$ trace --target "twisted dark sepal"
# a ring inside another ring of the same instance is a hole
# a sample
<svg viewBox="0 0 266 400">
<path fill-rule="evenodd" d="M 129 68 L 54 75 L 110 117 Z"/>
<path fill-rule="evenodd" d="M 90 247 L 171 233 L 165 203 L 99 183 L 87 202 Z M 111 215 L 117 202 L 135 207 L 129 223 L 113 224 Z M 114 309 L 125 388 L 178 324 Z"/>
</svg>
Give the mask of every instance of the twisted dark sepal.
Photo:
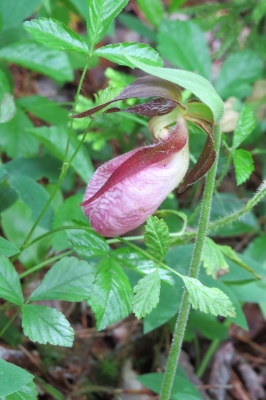
<svg viewBox="0 0 266 400">
<path fill-rule="evenodd" d="M 207 135 L 207 139 L 205 145 L 201 154 L 199 158 L 194 166 L 186 175 L 181 185 L 178 190 L 179 193 L 183 192 L 187 187 L 193 184 L 206 175 L 212 166 L 214 162 L 216 157 L 216 153 L 214 149 L 213 134 L 214 122 L 212 113 L 208 106 L 203 103 L 194 101 L 188 103 L 185 118 L 195 124 L 203 130 Z"/>
<path fill-rule="evenodd" d="M 122 109 L 118 107 L 109 108 L 104 112 L 110 113 L 122 111 L 150 117 L 163 115 L 168 113 L 178 106 L 185 108 L 180 102 L 181 98 L 181 93 L 178 86 L 166 80 L 147 75 L 139 78 L 122 90 L 122 92 L 112 100 L 80 113 L 73 115 L 72 118 L 82 118 L 93 114 L 101 110 L 115 102 L 132 98 L 149 98 L 154 97 L 156 98 L 143 104 Z"/>
</svg>

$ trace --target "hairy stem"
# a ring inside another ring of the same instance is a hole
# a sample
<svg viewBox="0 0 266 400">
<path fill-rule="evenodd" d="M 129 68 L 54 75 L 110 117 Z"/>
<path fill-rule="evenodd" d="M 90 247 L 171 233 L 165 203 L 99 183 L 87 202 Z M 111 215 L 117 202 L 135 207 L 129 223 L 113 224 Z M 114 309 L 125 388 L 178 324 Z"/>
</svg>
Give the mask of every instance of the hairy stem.
<svg viewBox="0 0 266 400">
<path fill-rule="evenodd" d="M 198 229 L 194 248 L 189 273 L 189 277 L 196 278 L 198 277 L 201 261 L 202 251 L 208 228 L 212 199 L 214 190 L 215 181 L 221 138 L 220 125 L 216 125 L 214 133 L 214 145 L 217 156 L 214 164 L 206 177 L 205 187 L 202 202 Z M 181 349 L 188 318 L 190 309 L 190 304 L 187 291 L 185 288 L 181 304 L 179 313 L 175 327 L 171 348 L 167 363 L 161 390 L 160 399 L 163 400 L 169 400 L 171 393 Z"/>
</svg>

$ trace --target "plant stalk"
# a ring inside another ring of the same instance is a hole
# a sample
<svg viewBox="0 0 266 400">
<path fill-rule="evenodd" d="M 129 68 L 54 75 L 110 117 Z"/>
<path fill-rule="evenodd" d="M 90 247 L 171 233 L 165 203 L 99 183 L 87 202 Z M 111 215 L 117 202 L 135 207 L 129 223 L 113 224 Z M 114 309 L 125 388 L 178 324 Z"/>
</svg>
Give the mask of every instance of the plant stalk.
<svg viewBox="0 0 266 400">
<path fill-rule="evenodd" d="M 221 141 L 221 132 L 219 124 L 214 127 L 214 146 L 216 153 L 216 159 L 213 166 L 208 173 L 206 179 L 200 214 L 199 224 L 189 272 L 189 277 L 197 279 L 199 274 L 203 247 L 208 228 L 211 206 L 215 183 L 215 179 Z M 185 331 L 190 310 L 190 304 L 187 290 L 185 289 L 184 291 L 179 313 L 176 323 L 170 351 L 168 358 L 160 395 L 160 400 L 169 400 L 171 395 L 172 388 L 176 372 Z"/>
<path fill-rule="evenodd" d="M 85 133 L 76 150 L 68 163 L 67 160 L 69 149 L 71 138 L 71 133 L 73 126 L 73 121 L 72 119 L 68 135 L 64 158 L 62 165 L 61 171 L 56 185 L 49 198 L 38 216 L 29 232 L 26 237 L 20 248 L 20 252 L 24 249 L 30 240 L 37 226 L 44 215 L 48 209 L 54 198 L 57 192 L 61 186 L 64 179 L 73 159 L 75 156 L 85 138 Z M 90 57 L 89 57 L 85 66 L 82 73 L 78 86 L 74 101 L 73 110 L 75 110 L 80 92 L 81 92 L 82 85 L 90 62 Z M 87 129 L 86 132 L 87 134 Z"/>
</svg>

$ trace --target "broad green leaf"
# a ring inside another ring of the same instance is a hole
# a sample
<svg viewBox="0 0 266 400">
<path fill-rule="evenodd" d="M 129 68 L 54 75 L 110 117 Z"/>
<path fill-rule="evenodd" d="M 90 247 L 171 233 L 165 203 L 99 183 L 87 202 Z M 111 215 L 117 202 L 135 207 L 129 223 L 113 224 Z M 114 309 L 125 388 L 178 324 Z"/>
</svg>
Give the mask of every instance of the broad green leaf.
<svg viewBox="0 0 266 400">
<path fill-rule="evenodd" d="M 20 389 L 20 390 L 16 392 L 11 394 L 4 398 L 4 400 L 37 400 L 38 396 L 37 390 L 35 384 L 32 382 L 25 385 Z"/>
<path fill-rule="evenodd" d="M 145 227 L 145 235 L 144 233 L 145 244 L 147 248 L 149 253 L 159 260 L 163 260 L 168 249 L 170 240 L 168 227 L 164 220 L 159 218 L 155 216 L 150 216 L 147 221 Z"/>
<path fill-rule="evenodd" d="M 128 13 L 124 13 L 119 16 L 118 19 L 119 22 L 131 30 L 135 31 L 136 32 L 141 36 L 148 39 L 152 42 L 156 42 L 157 38 L 155 32 L 142 22 L 141 23 L 140 19 Z"/>
<path fill-rule="evenodd" d="M 50 18 L 40 18 L 38 19 L 34 19 L 30 21 L 26 21 L 24 24 L 24 28 L 30 33 L 33 39 L 49 48 L 57 50 L 61 50 L 66 51 L 71 50 L 88 54 L 88 47 L 86 42 L 76 33 L 69 28 L 64 24 L 56 19 Z"/>
<path fill-rule="evenodd" d="M 250 107 L 246 104 L 245 104 L 242 109 L 242 110 L 238 119 L 236 128 L 234 132 L 233 139 L 233 148 L 236 149 L 253 131 L 255 127 L 256 123 L 254 113 Z"/>
<path fill-rule="evenodd" d="M 30 17 L 40 4 L 41 4 L 42 0 L 25 0 L 21 1 L 13 0 L 0 0 L 0 21 L 1 19 L 3 24 L 2 31 L 4 31 L 20 24 L 25 18 Z"/>
<path fill-rule="evenodd" d="M 94 283 L 89 297 L 87 302 L 96 316 L 97 324 L 97 329 L 100 330 L 104 329 L 111 324 L 117 322 L 129 315 L 131 308 L 132 290 L 128 278 L 119 264 L 114 258 L 108 256 L 103 258 L 99 264 L 98 264 Z"/>
<path fill-rule="evenodd" d="M 32 219 L 32 212 L 29 207 L 24 204 L 19 198 L 14 204 L 2 213 L 2 228 L 6 238 L 14 244 L 19 247 L 21 246 L 27 234 L 32 227 L 34 222 Z M 28 248 L 23 251 L 19 257 L 20 262 L 26 267 L 31 267 L 43 261 L 44 260 L 50 246 L 51 239 L 48 235 L 48 237 L 35 243 Z M 32 238 L 33 239 L 42 234 L 46 232 L 46 230 L 39 226 L 37 226 L 33 235 Z"/>
<path fill-rule="evenodd" d="M 5 123 L 9 121 L 14 117 L 16 112 L 16 108 L 13 95 L 9 93 L 5 93 L 1 99 L 0 100 L 0 124 Z"/>
<path fill-rule="evenodd" d="M 204 103 L 209 106 L 213 114 L 214 118 L 216 122 L 220 120 L 222 116 L 223 112 L 223 103 L 221 99 L 209 81 L 199 75 L 189 71 L 180 70 L 150 66 L 146 64 L 138 62 L 130 57 L 128 57 L 130 62 L 137 68 L 142 70 L 147 73 L 169 81 L 174 83 L 190 91 Z"/>
<path fill-rule="evenodd" d="M 164 15 L 164 9 L 163 4 L 161 0 L 152 0 L 152 5 L 150 1 L 151 0 L 137 0 L 137 3 L 144 14 L 147 20 L 155 27 L 157 27 L 163 19 Z"/>
<path fill-rule="evenodd" d="M 248 96 L 251 91 L 251 84 L 257 79 L 261 76 L 263 69 L 263 61 L 259 58 L 257 54 L 251 50 L 247 49 L 240 52 L 229 55 L 229 56 L 222 65 L 220 72 L 216 81 L 215 86 L 218 92 L 222 98 L 226 99 L 231 96 L 234 96 L 242 98 Z"/>
<path fill-rule="evenodd" d="M 126 65 L 124 66 L 135 67 L 129 60 L 127 56 L 129 56 L 137 61 L 139 61 L 150 65 L 161 66 L 163 65 L 163 62 L 159 55 L 153 48 L 148 45 L 143 43 L 133 42 L 122 42 L 124 43 L 112 44 L 101 47 L 95 51 L 96 55 L 100 56 L 120 65 Z"/>
<path fill-rule="evenodd" d="M 233 317 L 235 316 L 235 310 L 233 305 L 227 295 L 217 288 L 210 288 L 205 286 L 197 279 L 184 276 L 181 277 L 185 285 L 188 292 L 189 300 L 191 304 L 194 309 L 198 309 L 203 312 L 212 314 L 216 316 L 218 315 L 226 317 L 228 316 Z"/>
<path fill-rule="evenodd" d="M 173 384 L 171 396 L 171 400 L 202 400 L 203 398 L 199 391 L 197 389 L 194 384 L 192 384 L 183 371 L 182 367 L 178 367 L 176 373 Z M 138 379 L 142 384 L 156 393 L 160 393 L 161 386 L 163 381 L 163 373 L 150 373 L 143 375 L 139 376 Z"/>
<path fill-rule="evenodd" d="M 182 287 L 182 281 L 175 282 L 174 288 L 168 285 L 162 285 L 161 288 L 159 303 L 153 311 L 144 318 L 144 325 L 143 329 L 145 334 L 155 329 L 169 321 L 173 317 L 177 314 L 180 304 L 182 293 L 183 292 Z"/>
<path fill-rule="evenodd" d="M 31 70 L 39 72 L 54 79 L 59 82 L 63 83 L 64 82 L 73 80 L 73 72 L 66 54 L 56 50 L 49 49 L 44 46 L 34 42 L 18 42 L 0 49 L 0 60 L 2 60 L 15 63 Z"/>
<path fill-rule="evenodd" d="M 221 271 L 228 271 L 229 267 L 229 266 L 225 260 L 222 252 L 219 245 L 218 245 L 211 239 L 207 237 L 204 244 L 202 256 L 203 265 L 206 270 L 207 274 L 212 276 L 214 279 L 217 278 L 217 274 Z"/>
<path fill-rule="evenodd" d="M 237 185 L 239 185 L 243 183 L 249 178 L 251 174 L 254 170 L 254 164 L 253 159 L 251 155 L 248 151 L 242 149 L 238 149 L 233 151 L 233 161 L 235 170 Z"/>
<path fill-rule="evenodd" d="M 0 297 L 10 302 L 20 306 L 24 301 L 21 287 L 19 277 L 14 267 L 7 257 L 1 255 L 0 258 Z"/>
<path fill-rule="evenodd" d="M 91 49 L 103 38 L 110 25 L 115 18 L 122 10 L 128 2 L 128 0 L 87 0 L 89 5 L 89 13 L 87 22 L 87 26 L 89 43 Z"/>
<path fill-rule="evenodd" d="M 49 344 L 68 347 L 72 346 L 74 338 L 74 332 L 64 315 L 56 309 L 48 306 L 27 304 L 22 306 L 22 325 L 24 333 L 31 341 L 40 343 L 41 344 Z"/>
<path fill-rule="evenodd" d="M 51 300 L 61 300 L 79 302 L 89 297 L 93 280 L 95 267 L 94 269 L 93 267 L 85 261 L 81 261 L 75 257 L 64 257 L 64 258 L 54 264 L 54 265 L 46 274 L 41 283 L 30 296 L 30 301 Z"/>
<path fill-rule="evenodd" d="M 75 8 L 82 17 L 86 20 L 88 15 L 88 1 L 86 0 L 69 0 L 69 1 Z"/>
<path fill-rule="evenodd" d="M 0 124 L 0 145 L 2 149 L 9 157 L 14 158 L 23 156 L 27 157 L 31 157 L 37 154 L 38 150 L 38 144 L 37 140 L 30 135 L 27 130 L 33 126 L 30 120 L 22 110 L 18 109 L 15 115 L 11 120 L 4 124 Z"/>
<path fill-rule="evenodd" d="M 31 113 L 35 115 L 39 118 L 51 124 L 55 125 L 59 125 L 67 122 L 68 118 L 68 111 L 62 107 L 57 103 L 45 97 L 34 95 L 35 96 L 21 97 L 17 101 L 18 105 L 26 111 Z"/>
<path fill-rule="evenodd" d="M 84 214 L 83 215 L 82 209 L 79 205 L 82 201 L 83 196 L 80 194 L 76 194 L 76 195 L 68 197 L 57 211 L 54 218 L 53 225 L 53 230 L 64 225 L 73 225 L 73 220 L 76 226 L 76 222 L 81 223 L 88 227 L 88 221 Z M 56 232 L 53 236 L 53 248 L 57 251 L 65 249 L 69 247 L 69 242 L 67 236 L 66 230 Z"/>
<path fill-rule="evenodd" d="M 228 324 L 222 322 L 214 316 L 210 314 L 206 314 L 196 310 L 191 310 L 189 317 L 185 335 L 185 340 L 191 341 L 197 337 L 198 333 L 202 334 L 204 338 L 211 340 L 219 339 L 222 340 L 226 340 L 228 337 L 228 332 L 229 328 Z"/>
<path fill-rule="evenodd" d="M 38 180 L 46 176 L 50 181 L 57 181 L 60 172 L 61 162 L 48 154 L 41 157 L 29 158 L 19 157 L 9 162 L 4 165 L 5 170 L 9 175 L 16 176 L 26 176 L 34 180 Z M 1 171 L 2 166 L 0 170 Z"/>
<path fill-rule="evenodd" d="M 49 195 L 42 185 L 39 184 L 30 178 L 23 176 L 12 176 L 10 179 L 10 184 L 16 191 L 19 195 L 21 199 L 32 211 L 32 219 L 36 220 L 46 204 L 49 198 Z M 38 224 L 44 228 L 49 229 L 51 226 L 53 215 L 53 210 L 51 206 L 49 206 L 46 212 Z"/>
<path fill-rule="evenodd" d="M 234 213 L 239 210 L 244 206 L 245 202 L 241 199 L 230 193 L 219 193 L 213 197 L 211 216 L 212 221 L 229 214 Z M 216 236 L 222 236 L 224 237 L 237 235 L 250 232 L 251 231 L 259 229 L 258 221 L 252 211 L 242 217 L 237 221 L 229 225 L 224 226 L 212 232 Z"/>
<path fill-rule="evenodd" d="M 133 307 L 133 311 L 138 319 L 142 318 L 149 314 L 157 305 L 159 301 L 161 284 L 159 272 L 160 271 L 156 270 L 155 271 L 147 275 L 143 278 L 139 280 L 138 284 L 134 288 Z"/>
<path fill-rule="evenodd" d="M 24 369 L 5 361 L 2 359 L 0 359 L 0 375 L 1 379 L 0 392 L 0 396 L 7 396 L 18 391 L 33 380 L 33 375 L 28 372 Z"/>
<path fill-rule="evenodd" d="M 69 241 L 73 249 L 79 256 L 84 257 L 93 257 L 103 255 L 109 252 L 110 249 L 106 241 L 91 228 L 91 230 L 86 230 L 86 231 L 79 229 L 75 229 L 67 230 L 66 233 Z"/>
<path fill-rule="evenodd" d="M 160 25 L 158 35 L 158 49 L 161 55 L 168 60 L 174 65 L 181 68 L 198 73 L 207 78 L 210 78 L 211 72 L 211 60 L 210 53 L 204 33 L 197 24 L 191 21 L 186 21 L 174 20 L 172 21 L 165 21 Z"/>
<path fill-rule="evenodd" d="M 43 143 L 52 154 L 63 161 L 66 147 L 68 134 L 68 129 L 64 124 L 59 126 L 47 127 L 35 128 L 30 130 L 30 134 L 31 133 Z M 82 145 L 72 163 L 72 166 L 81 177 L 86 184 L 91 177 L 93 172 L 93 167 L 87 151 Z M 72 135 L 69 148 L 69 155 L 72 155 L 76 149 L 79 143 L 77 137 Z"/>
<path fill-rule="evenodd" d="M 7 257 L 10 257 L 15 254 L 19 252 L 19 251 L 18 247 L 4 238 L 2 237 L 0 237 L 0 255 L 3 255 Z"/>
<path fill-rule="evenodd" d="M 266 240 L 266 234 L 261 234 L 261 235 L 257 237 L 249 243 L 248 247 L 245 250 L 244 254 L 255 260 L 259 262 L 266 271 L 266 244 L 265 246 Z"/>
</svg>

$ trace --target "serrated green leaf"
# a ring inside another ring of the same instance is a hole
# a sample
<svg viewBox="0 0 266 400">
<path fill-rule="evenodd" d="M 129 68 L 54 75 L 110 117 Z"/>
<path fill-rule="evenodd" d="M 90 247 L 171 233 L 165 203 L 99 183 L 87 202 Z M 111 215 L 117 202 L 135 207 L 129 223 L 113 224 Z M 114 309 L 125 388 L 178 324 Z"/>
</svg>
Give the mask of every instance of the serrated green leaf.
<svg viewBox="0 0 266 400">
<path fill-rule="evenodd" d="M 68 135 L 68 128 L 64 125 L 59 126 L 46 127 L 36 128 L 31 129 L 28 131 L 37 138 L 38 138 L 40 142 L 44 144 L 51 153 L 56 157 L 64 161 L 64 156 Z M 72 166 L 81 177 L 86 184 L 89 181 L 92 175 L 93 171 L 93 167 L 87 151 L 84 146 L 81 146 L 77 154 L 72 163 Z M 77 137 L 72 135 L 69 148 L 69 154 L 73 154 L 77 147 L 79 143 Z"/>
<path fill-rule="evenodd" d="M 192 72 L 188 71 L 166 68 L 157 67 L 148 65 L 137 61 L 128 57 L 130 62 L 134 63 L 134 67 L 138 68 L 149 74 L 153 75 L 171 82 L 176 84 L 190 91 L 204 103 L 209 106 L 213 114 L 214 118 L 216 122 L 220 120 L 223 114 L 223 103 L 221 99 L 211 84 L 211 83 L 201 76 Z"/>
<path fill-rule="evenodd" d="M 11 394 L 4 398 L 4 400 L 37 400 L 38 395 L 36 387 L 34 383 L 32 382 L 25 385 L 20 389 L 20 390 L 16 392 Z"/>
<path fill-rule="evenodd" d="M 22 325 L 24 333 L 31 341 L 43 344 L 49 344 L 68 347 L 72 346 L 74 338 L 74 332 L 64 315 L 56 309 L 48 306 L 27 304 L 22 306 Z"/>
<path fill-rule="evenodd" d="M 211 239 L 207 237 L 204 244 L 202 256 L 203 265 L 206 270 L 207 274 L 212 276 L 214 279 L 217 278 L 217 274 L 222 270 L 223 271 L 228 271 L 229 267 L 225 260 L 222 252 L 219 245 L 218 245 Z"/>
<path fill-rule="evenodd" d="M 143 43 L 133 42 L 125 42 L 121 43 L 113 44 L 101 47 L 95 51 L 95 54 L 99 56 L 107 59 L 120 65 L 126 65 L 124 66 L 134 67 L 127 57 L 128 56 L 137 60 L 138 61 L 149 64 L 149 65 L 162 66 L 163 62 L 161 58 L 157 52 L 153 48 L 148 45 Z"/>
<path fill-rule="evenodd" d="M 163 19 L 164 13 L 164 8 L 162 3 L 161 0 L 152 0 L 152 5 L 150 1 L 151 0 L 137 0 L 137 2 L 141 10 L 144 14 L 147 20 L 155 27 L 157 27 Z"/>
<path fill-rule="evenodd" d="M 89 13 L 87 22 L 87 26 L 89 42 L 91 48 L 101 40 L 105 34 L 114 19 L 122 10 L 128 2 L 128 0 L 88 0 L 89 8 Z"/>
<path fill-rule="evenodd" d="M 54 266 L 48 271 L 38 287 L 31 295 L 29 299 L 30 301 L 51 300 L 62 300 L 74 302 L 79 302 L 89 297 L 94 277 L 95 268 L 91 265 L 74 257 L 65 257 L 54 264 Z"/>
<path fill-rule="evenodd" d="M 256 53 L 249 49 L 237 53 L 231 54 L 229 56 L 222 65 L 220 72 L 216 81 L 215 86 L 217 90 L 221 97 L 225 99 L 231 96 L 235 96 L 241 98 L 245 97 L 249 95 L 251 91 L 251 84 L 257 79 L 261 76 L 263 69 L 263 62 Z"/>
<path fill-rule="evenodd" d="M 233 148 L 236 149 L 253 131 L 255 127 L 256 123 L 255 117 L 253 112 L 251 108 L 247 105 L 245 104 L 242 109 L 237 122 L 236 128 L 234 132 L 233 139 Z"/>
<path fill-rule="evenodd" d="M 203 312 L 212 314 L 216 316 L 233 317 L 235 316 L 235 310 L 233 305 L 227 295 L 217 288 L 210 288 L 205 286 L 197 279 L 184 276 L 181 277 L 185 285 L 188 292 L 189 300 L 191 304 L 194 309 L 198 309 Z"/>
<path fill-rule="evenodd" d="M 168 60 L 174 65 L 181 68 L 198 73 L 207 78 L 210 78 L 211 72 L 211 60 L 210 53 L 204 33 L 194 21 L 184 21 L 176 20 L 172 21 L 166 20 L 160 25 L 158 33 L 158 49 L 161 55 Z"/>
<path fill-rule="evenodd" d="M 66 231 L 67 236 L 70 243 L 73 249 L 79 256 L 84 257 L 92 257 L 104 255 L 110 251 L 110 249 L 107 243 L 104 238 L 97 234 L 93 229 L 89 230 L 83 231 L 79 229 L 72 229 Z"/>
<path fill-rule="evenodd" d="M 42 0 L 23 0 L 23 2 L 19 2 L 16 0 L 0 0 L 0 21 L 1 19 L 3 24 L 2 31 L 9 29 L 18 25 L 26 18 L 31 16 L 32 14 L 42 2 Z"/>
<path fill-rule="evenodd" d="M 249 178 L 251 174 L 254 170 L 254 164 L 253 159 L 251 155 L 248 151 L 242 149 L 238 149 L 233 151 L 233 162 L 235 170 L 237 185 L 239 185 L 243 183 Z"/>
<path fill-rule="evenodd" d="M 73 81 L 73 72 L 66 54 L 56 50 L 48 49 L 44 46 L 34 42 L 17 42 L 0 49 L 0 59 L 20 65 L 31 70 L 39 72 L 54 79 L 59 82 Z"/>
<path fill-rule="evenodd" d="M 6 257 L 1 255 L 0 258 L 0 298 L 3 298 L 8 301 L 15 304 L 21 306 L 24 300 L 21 287 L 19 277 L 14 267 L 10 261 Z"/>
<path fill-rule="evenodd" d="M 62 107 L 56 102 L 49 99 L 45 97 L 34 95 L 35 96 L 21 97 L 17 100 L 18 105 L 23 109 L 28 112 L 30 112 L 35 115 L 39 118 L 51 124 L 56 125 L 64 124 L 68 119 L 68 111 Z"/>
<path fill-rule="evenodd" d="M 2 149 L 8 156 L 12 158 L 21 157 L 31 157 L 36 155 L 38 151 L 38 144 L 37 140 L 30 135 L 27 130 L 33 127 L 33 126 L 30 120 L 22 110 L 18 109 L 15 115 L 10 121 L 0 125 L 0 145 Z"/>
<path fill-rule="evenodd" d="M 143 278 L 139 280 L 138 284 L 134 288 L 133 311 L 138 319 L 142 318 L 149 314 L 157 305 L 159 301 L 160 292 L 161 284 L 159 272 L 160 271 L 156 270 L 155 271 L 147 275 Z"/>
<path fill-rule="evenodd" d="M 18 391 L 33 380 L 33 375 L 21 368 L 17 366 L 5 361 L 2 359 L 0 359 L 0 375 L 1 379 L 0 392 L 0 396 L 7 396 Z"/>
<path fill-rule="evenodd" d="M 16 191 L 19 195 L 21 199 L 32 211 L 32 219 L 35 220 L 39 215 L 43 209 L 49 198 L 48 192 L 39 184 L 32 179 L 28 177 L 22 176 L 12 176 L 9 181 L 11 185 Z M 46 229 L 50 229 L 53 217 L 53 210 L 50 205 L 38 224 L 39 225 Z"/>
<path fill-rule="evenodd" d="M 23 25 L 25 29 L 29 32 L 36 41 L 42 44 L 51 49 L 60 50 L 64 51 L 71 50 L 88 54 L 88 47 L 86 42 L 80 38 L 80 36 L 69 28 L 64 24 L 62 22 L 52 18 L 44 18 L 34 19 L 30 21 L 26 21 Z"/>
<path fill-rule="evenodd" d="M 19 251 L 18 247 L 4 238 L 0 237 L 0 255 L 7 256 L 5 257 L 10 257 L 15 254 L 19 252 Z"/>
<path fill-rule="evenodd" d="M 147 221 L 145 227 L 145 235 L 144 233 L 145 244 L 147 248 L 149 253 L 159 260 L 163 260 L 168 249 L 170 240 L 168 227 L 164 220 L 159 218 L 155 216 L 150 216 Z"/>
<path fill-rule="evenodd" d="M 111 257 L 104 257 L 98 265 L 93 286 L 88 301 L 88 305 L 92 308 L 97 320 L 97 329 L 102 330 L 112 323 L 115 323 L 129 315 L 131 307 L 132 290 L 128 279 L 122 268 L 116 260 Z"/>
</svg>

